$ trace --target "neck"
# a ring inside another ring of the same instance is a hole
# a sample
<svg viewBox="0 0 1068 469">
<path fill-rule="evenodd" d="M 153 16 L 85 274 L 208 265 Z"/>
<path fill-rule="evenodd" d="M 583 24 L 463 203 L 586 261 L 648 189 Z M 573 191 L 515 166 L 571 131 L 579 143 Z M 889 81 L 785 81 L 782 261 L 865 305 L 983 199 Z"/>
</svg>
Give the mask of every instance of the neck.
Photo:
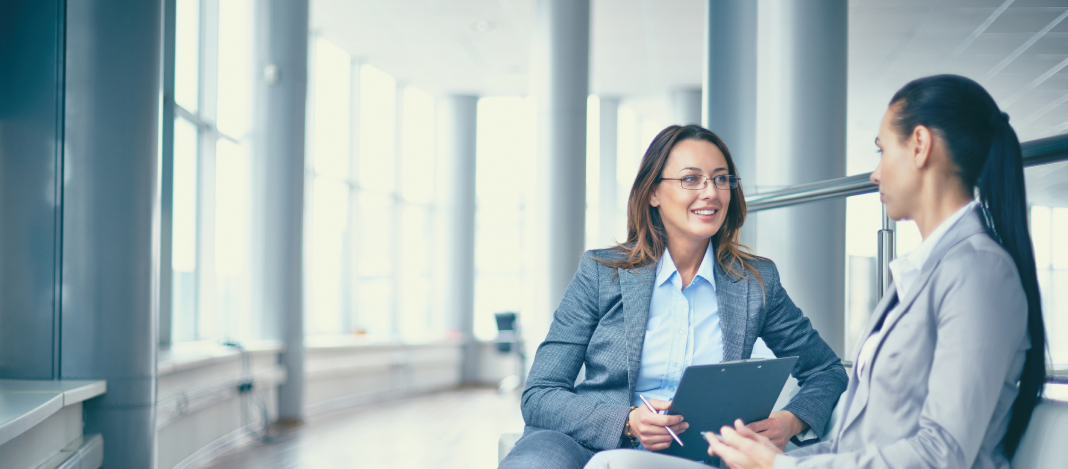
<svg viewBox="0 0 1068 469">
<path fill-rule="evenodd" d="M 954 178 L 950 180 L 940 180 L 924 186 L 921 208 L 914 218 L 921 235 L 922 239 L 926 239 L 938 226 L 954 213 L 973 200 L 966 190 L 961 186 L 959 181 Z"/>
<path fill-rule="evenodd" d="M 682 239 L 677 239 L 680 237 L 669 237 L 667 244 L 667 248 L 678 272 L 682 280 L 683 289 L 690 284 L 696 275 L 708 246 L 711 241 L 709 237 L 703 240 L 694 240 L 686 238 Z"/>
</svg>

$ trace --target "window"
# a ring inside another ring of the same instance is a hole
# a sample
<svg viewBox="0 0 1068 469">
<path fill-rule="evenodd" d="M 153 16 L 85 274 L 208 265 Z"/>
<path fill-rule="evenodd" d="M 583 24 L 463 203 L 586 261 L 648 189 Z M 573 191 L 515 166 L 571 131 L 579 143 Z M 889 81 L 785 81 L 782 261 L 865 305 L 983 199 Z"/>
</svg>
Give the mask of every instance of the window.
<svg viewBox="0 0 1068 469">
<path fill-rule="evenodd" d="M 170 317 L 172 326 L 171 341 L 253 337 L 250 278 L 253 157 L 251 153 L 250 133 L 254 82 L 252 67 L 253 12 L 251 0 L 178 0 L 176 5 L 174 111 L 174 145 L 172 150 L 172 240 Z"/>
<path fill-rule="evenodd" d="M 1068 370 L 1068 329 L 1068 243 L 1062 242 L 1068 235 L 1068 208 L 1054 208 L 1043 206 L 1032 206 L 1030 210 L 1031 233 L 1034 247 L 1039 286 L 1043 305 L 1043 313 L 1047 336 L 1046 340 L 1049 350 L 1051 361 L 1048 365 L 1057 370 Z"/>
<path fill-rule="evenodd" d="M 311 226 L 311 237 L 307 251 L 310 280 L 307 284 L 309 293 L 307 334 L 339 333 L 345 328 L 346 307 L 344 293 L 347 289 L 345 264 L 349 216 L 350 194 L 352 190 L 350 168 L 351 85 L 352 63 L 349 54 L 327 40 L 321 38 L 314 41 L 314 70 L 312 88 L 314 96 L 309 128 L 311 135 L 310 155 L 314 169 L 309 203 Z"/>
<path fill-rule="evenodd" d="M 532 248 L 527 229 L 534 221 L 529 206 L 533 195 L 532 178 L 523 176 L 535 172 L 535 104 L 532 98 L 504 97 L 479 99 L 477 114 L 476 171 L 475 315 L 474 320 L 475 336 L 482 340 L 492 340 L 496 335 L 494 313 L 506 311 L 522 312 L 524 304 L 525 283 L 534 278 L 529 265 L 524 262 Z"/>
<path fill-rule="evenodd" d="M 354 64 L 349 54 L 326 38 L 316 38 L 314 43 L 309 130 L 310 179 L 312 188 L 308 200 L 312 223 L 306 251 L 309 257 L 307 333 L 311 335 L 348 334 L 380 340 L 423 340 L 443 337 L 445 325 L 443 305 L 435 300 L 435 249 L 436 215 L 435 96 L 415 87 L 399 85 L 391 75 L 369 64 Z"/>
<path fill-rule="evenodd" d="M 856 348 L 878 299 L 877 269 L 878 243 L 878 232 L 882 227 L 882 209 L 878 194 L 874 193 L 846 198 L 846 260 L 845 353 L 843 358 L 849 359 L 855 355 Z"/>
</svg>

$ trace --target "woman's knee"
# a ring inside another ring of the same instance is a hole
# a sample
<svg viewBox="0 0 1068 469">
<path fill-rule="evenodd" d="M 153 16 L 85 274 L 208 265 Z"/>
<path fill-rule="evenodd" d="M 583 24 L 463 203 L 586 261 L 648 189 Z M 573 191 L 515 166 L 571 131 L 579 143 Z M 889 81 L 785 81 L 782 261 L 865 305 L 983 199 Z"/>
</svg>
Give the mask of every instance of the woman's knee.
<svg viewBox="0 0 1068 469">
<path fill-rule="evenodd" d="M 569 436 L 563 433 L 549 430 L 540 430 L 528 434 L 517 441 L 515 446 L 505 459 L 501 463 L 500 468 L 505 469 L 535 467 L 582 468 L 594 452 L 583 446 Z"/>
</svg>

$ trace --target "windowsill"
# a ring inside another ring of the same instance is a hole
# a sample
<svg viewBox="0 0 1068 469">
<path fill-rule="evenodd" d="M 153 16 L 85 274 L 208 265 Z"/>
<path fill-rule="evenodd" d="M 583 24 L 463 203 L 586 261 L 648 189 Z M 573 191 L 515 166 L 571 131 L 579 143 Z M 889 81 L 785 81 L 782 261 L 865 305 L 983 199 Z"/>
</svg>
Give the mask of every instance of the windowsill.
<svg viewBox="0 0 1068 469">
<path fill-rule="evenodd" d="M 323 350 L 357 348 L 377 348 L 381 349 L 396 348 L 429 347 L 447 345 L 458 345 L 463 342 L 444 338 L 421 340 L 409 340 L 373 338 L 348 334 L 338 334 L 334 335 L 319 335 L 305 337 L 305 348 L 316 350 Z"/>
<path fill-rule="evenodd" d="M 213 341 L 176 342 L 168 350 L 160 350 L 157 359 L 157 371 L 159 376 L 163 376 L 177 372 L 209 366 L 221 362 L 234 360 L 240 358 L 240 352 L 236 348 L 223 346 Z M 257 341 L 250 341 L 242 344 L 249 354 L 278 353 L 284 350 L 282 341 L 264 340 Z"/>
<path fill-rule="evenodd" d="M 0 445 L 4 444 L 39 424 L 66 406 L 72 405 L 105 393 L 106 389 L 106 381 L 72 380 L 59 381 L 47 380 L 0 380 Z"/>
</svg>

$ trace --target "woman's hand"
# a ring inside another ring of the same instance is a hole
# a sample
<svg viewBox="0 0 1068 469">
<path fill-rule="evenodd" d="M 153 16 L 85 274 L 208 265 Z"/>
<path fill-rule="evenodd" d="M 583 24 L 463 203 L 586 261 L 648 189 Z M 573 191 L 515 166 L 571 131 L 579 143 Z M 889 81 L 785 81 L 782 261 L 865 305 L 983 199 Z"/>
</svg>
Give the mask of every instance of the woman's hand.
<svg viewBox="0 0 1068 469">
<path fill-rule="evenodd" d="M 761 421 L 750 423 L 747 427 L 754 432 L 763 436 L 774 444 L 780 450 L 784 450 L 789 439 L 805 430 L 808 426 L 802 421 L 789 411 L 775 411 L 770 414 L 769 418 Z"/>
<path fill-rule="evenodd" d="M 740 419 L 735 421 L 735 427 L 722 426 L 720 435 L 723 441 L 710 433 L 705 435 L 710 444 L 708 452 L 709 456 L 719 456 L 724 463 L 731 469 L 773 469 L 775 456 L 784 453 L 773 442 L 744 425 Z"/>
<path fill-rule="evenodd" d="M 639 406 L 630 412 L 629 417 L 631 432 L 641 443 L 644 448 L 653 451 L 663 450 L 669 447 L 673 439 L 664 427 L 670 426 L 678 434 L 686 430 L 689 425 L 683 421 L 682 415 L 663 415 L 651 412 L 644 406 Z M 649 399 L 649 403 L 657 410 L 667 410 L 670 406 L 670 402 L 654 399 Z"/>
</svg>

